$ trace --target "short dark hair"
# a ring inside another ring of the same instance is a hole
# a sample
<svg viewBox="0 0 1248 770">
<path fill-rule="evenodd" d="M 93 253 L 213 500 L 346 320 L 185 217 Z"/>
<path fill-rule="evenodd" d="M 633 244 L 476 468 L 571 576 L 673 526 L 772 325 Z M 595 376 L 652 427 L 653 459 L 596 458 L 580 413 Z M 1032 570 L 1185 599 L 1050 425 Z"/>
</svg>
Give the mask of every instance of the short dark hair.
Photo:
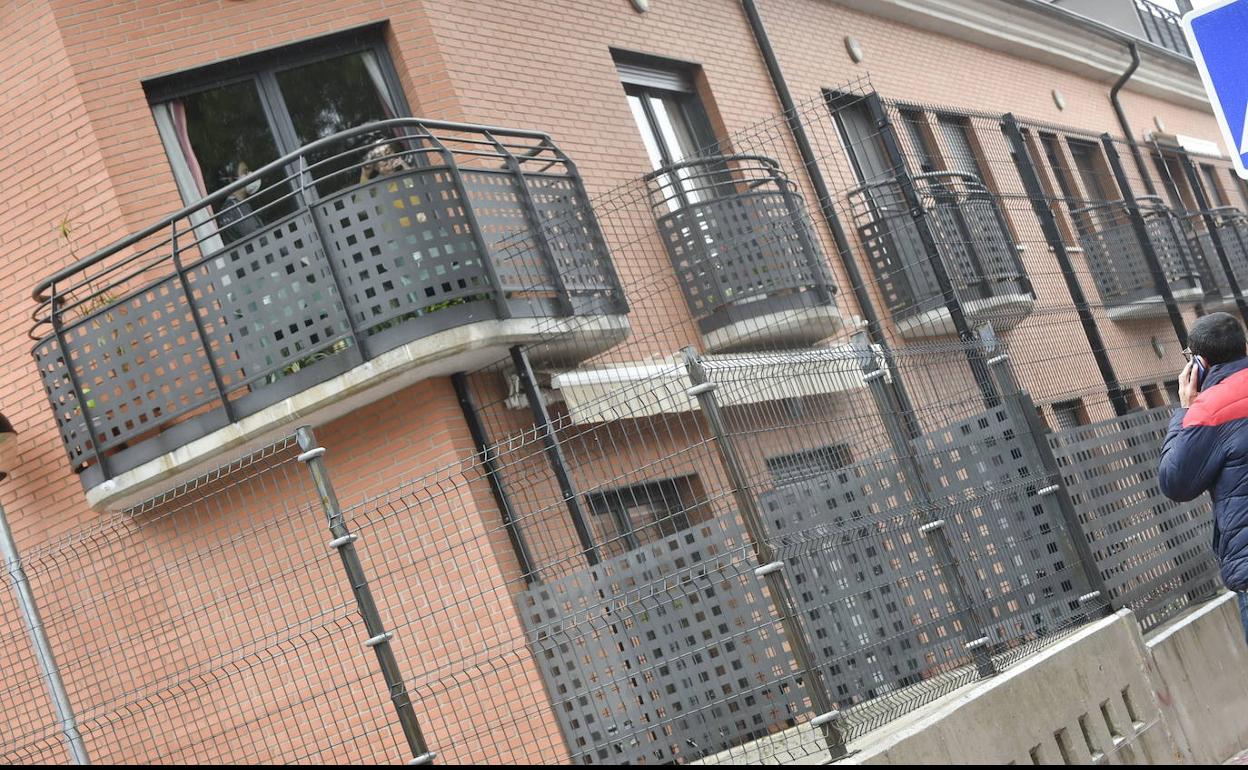
<svg viewBox="0 0 1248 770">
<path fill-rule="evenodd" d="M 1199 318 L 1192 326 L 1189 333 L 1189 346 L 1192 353 L 1204 357 L 1210 365 L 1222 364 L 1248 356 L 1244 328 L 1234 316 L 1224 312 L 1215 312 Z"/>
</svg>

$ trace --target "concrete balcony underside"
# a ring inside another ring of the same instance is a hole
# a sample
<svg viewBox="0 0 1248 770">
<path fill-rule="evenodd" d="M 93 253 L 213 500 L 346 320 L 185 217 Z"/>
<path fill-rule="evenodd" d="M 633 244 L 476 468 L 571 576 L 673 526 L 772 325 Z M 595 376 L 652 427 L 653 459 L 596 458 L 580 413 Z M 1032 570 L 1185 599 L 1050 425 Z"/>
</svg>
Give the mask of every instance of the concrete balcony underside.
<svg viewBox="0 0 1248 770">
<path fill-rule="evenodd" d="M 238 454 L 272 442 L 301 425 L 321 426 L 421 381 L 482 367 L 501 359 L 512 345 L 541 342 L 542 360 L 576 362 L 624 339 L 630 330 L 625 316 L 605 316 L 588 320 L 560 321 L 529 319 L 489 320 L 458 326 L 409 343 L 363 363 L 240 420 L 211 429 L 212 425 L 224 422 L 223 415 L 207 416 L 201 422 L 165 432 L 161 444 L 172 446 L 166 452 L 85 490 L 88 502 L 93 508 L 116 509 L 140 503 L 155 489 L 168 488 L 195 477 L 210 469 L 224 453 Z M 149 452 L 160 448 L 147 446 Z"/>
</svg>

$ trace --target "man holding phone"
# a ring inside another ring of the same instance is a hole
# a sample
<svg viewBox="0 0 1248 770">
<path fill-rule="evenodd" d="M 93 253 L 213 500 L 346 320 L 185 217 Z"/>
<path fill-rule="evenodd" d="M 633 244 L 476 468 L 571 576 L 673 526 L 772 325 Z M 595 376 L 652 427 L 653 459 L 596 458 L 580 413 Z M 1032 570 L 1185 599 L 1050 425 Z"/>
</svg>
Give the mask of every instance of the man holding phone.
<svg viewBox="0 0 1248 770">
<path fill-rule="evenodd" d="M 1220 565 L 1221 579 L 1228 589 L 1237 592 L 1246 639 L 1248 635 L 1248 444 L 1248 346 L 1242 324 L 1228 313 L 1212 313 L 1197 320 L 1190 329 L 1188 350 L 1183 351 L 1188 360 L 1179 377 L 1180 408 L 1175 410 L 1162 448 L 1158 479 L 1163 494 L 1179 502 L 1191 501 L 1207 491 L 1213 502 L 1214 529 L 1213 548 Z"/>
</svg>

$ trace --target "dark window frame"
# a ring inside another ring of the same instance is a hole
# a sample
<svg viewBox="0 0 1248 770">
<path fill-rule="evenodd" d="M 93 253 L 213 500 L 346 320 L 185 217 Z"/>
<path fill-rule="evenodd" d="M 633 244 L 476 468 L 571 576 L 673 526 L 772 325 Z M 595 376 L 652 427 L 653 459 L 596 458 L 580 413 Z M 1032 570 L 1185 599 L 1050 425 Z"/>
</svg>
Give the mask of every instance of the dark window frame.
<svg viewBox="0 0 1248 770">
<path fill-rule="evenodd" d="M 385 22 L 363 26 L 246 55 L 148 79 L 142 83 L 149 105 L 153 106 L 214 89 L 251 81 L 254 85 L 280 158 L 301 148 L 293 119 L 287 106 L 278 79 L 280 74 L 313 64 L 357 53 L 371 52 L 376 59 L 396 116 L 411 117 L 412 112 L 384 38 Z M 307 205 L 304 195 L 316 195 L 315 187 L 309 178 L 295 193 L 296 205 Z M 301 170 L 291 165 L 285 173 L 294 177 Z"/>
<path fill-rule="evenodd" d="M 619 544 L 621 551 L 629 551 L 679 533 L 708 518 L 707 502 L 699 475 L 692 473 L 684 475 L 647 480 L 625 486 L 587 493 L 584 497 L 587 508 L 592 515 L 608 522 L 612 533 L 603 541 L 608 551 L 614 551 L 613 545 Z M 634 503 L 661 501 L 667 511 L 666 515 L 644 523 L 638 528 L 629 514 L 629 501 Z M 637 533 L 649 530 L 650 534 L 643 543 Z"/>
<path fill-rule="evenodd" d="M 798 483 L 811 480 L 821 475 L 835 472 L 852 464 L 854 460 L 852 447 L 848 443 L 838 442 L 765 458 L 765 464 L 775 484 L 780 485 Z M 803 471 L 817 469 L 821 472 L 817 476 Z"/>
<path fill-rule="evenodd" d="M 679 110 L 679 117 L 695 143 L 695 155 L 702 155 L 717 148 L 721 142 L 712 124 L 703 96 L 696 87 L 698 65 L 636 53 L 612 50 L 612 57 L 616 67 L 646 69 L 670 73 L 670 86 L 631 81 L 621 76 L 621 84 L 626 96 L 638 98 L 650 132 L 664 166 L 673 164 L 677 159 L 663 134 L 649 97 L 672 99 Z M 686 87 L 675 87 L 675 83 L 681 81 L 687 83 Z"/>
</svg>

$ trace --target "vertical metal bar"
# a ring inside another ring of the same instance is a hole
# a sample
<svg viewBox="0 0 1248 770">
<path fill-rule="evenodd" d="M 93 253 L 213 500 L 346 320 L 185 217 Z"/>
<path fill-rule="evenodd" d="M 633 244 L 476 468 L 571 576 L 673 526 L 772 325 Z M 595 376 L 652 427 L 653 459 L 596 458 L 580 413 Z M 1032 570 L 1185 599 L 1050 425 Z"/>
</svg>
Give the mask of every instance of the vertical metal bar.
<svg viewBox="0 0 1248 770">
<path fill-rule="evenodd" d="M 1188 339 L 1186 327 L 1164 270 L 1161 265 L 1137 202 L 1134 196 L 1112 136 L 1107 133 L 1102 135 L 1101 142 L 1121 193 L 1144 258 L 1155 283 L 1155 287 L 1164 302 L 1170 322 L 1182 347 L 1187 347 Z"/>
<path fill-rule="evenodd" d="M 967 222 L 955 189 L 946 189 L 947 203 L 952 209 L 951 213 L 960 239 L 965 248 L 975 274 L 973 280 L 966 283 L 977 285 L 981 298 L 988 298 L 992 296 L 989 278 Z M 940 206 L 939 197 L 937 193 L 932 193 L 935 205 Z"/>
<path fill-rule="evenodd" d="M 342 306 L 352 344 L 363 360 L 371 359 L 367 341 L 360 333 L 355 320 L 348 297 L 347 288 L 328 246 L 329 240 L 326 236 L 324 225 L 317 213 L 317 207 L 310 202 L 308 188 L 310 173 L 307 169 L 305 157 L 301 154 L 298 158 L 300 185 L 300 201 L 313 225 L 313 231 L 321 247 L 320 252 L 329 268 L 330 276 Z"/>
<path fill-rule="evenodd" d="M 549 276 L 558 296 L 557 303 L 570 318 L 574 313 L 574 305 L 557 261 L 547 232 L 540 217 L 533 199 L 533 195 L 520 162 L 513 153 L 509 150 L 489 132 L 485 130 L 484 135 L 495 147 L 505 160 L 505 164 L 513 176 L 518 187 L 518 194 L 523 212 L 531 230 L 533 239 L 543 263 L 549 272 Z M 546 288 L 534 286 L 533 289 Z"/>
<path fill-rule="evenodd" d="M 793 137 L 807 177 L 814 191 L 822 218 L 832 235 L 838 258 L 848 280 L 858 308 L 864 317 L 866 331 L 871 343 L 888 352 L 888 342 L 869 290 L 856 262 L 848 239 L 836 211 L 834 199 L 824 176 L 816 153 L 803 123 L 802 112 L 798 109 L 770 41 L 768 33 L 754 0 L 742 0 L 742 8 L 785 117 L 787 126 Z M 921 433 L 911 399 L 900 377 L 895 377 L 891 386 L 904 409 L 903 416 L 910 434 L 916 436 Z M 832 106 L 828 104 L 828 117 L 834 120 Z"/>
<path fill-rule="evenodd" d="M 813 240 L 799 209 L 798 204 L 799 199 L 790 182 L 775 161 L 763 162 L 764 169 L 778 188 L 784 200 L 789 219 L 794 229 L 805 255 L 807 267 L 811 270 L 814 289 L 819 300 L 824 303 L 834 302 L 822 257 L 814 245 Z"/>
<path fill-rule="evenodd" d="M 961 302 L 952 283 L 927 217 L 927 213 L 910 176 L 894 129 L 879 95 L 873 92 L 866 99 L 873 120 L 878 128 L 892 172 L 915 226 L 941 293 L 955 331 L 963 345 L 967 360 L 986 407 L 993 408 L 999 403 L 979 345 L 965 315 Z"/>
<path fill-rule="evenodd" d="M 1028 150 L 1016 117 L 1012 113 L 1003 117 L 1003 127 L 1025 190 L 1049 247 L 1056 259 L 1071 300 L 1106 388 L 1108 397 L 1116 415 L 1121 416 L 1127 414 L 1130 408 L 1109 356 L 1095 317 L 1090 307 L 1072 263 L 1063 238 Z"/>
<path fill-rule="evenodd" d="M 170 227 L 172 260 L 183 291 L 185 300 L 193 318 L 199 339 L 209 364 L 215 386 L 225 414 L 230 423 L 236 422 L 232 405 L 229 399 L 208 337 L 194 301 L 191 287 L 181 262 L 176 221 Z"/>
<path fill-rule="evenodd" d="M 1207 194 L 1194 164 L 1186 151 L 1181 151 L 1179 155 L 1191 188 L 1196 198 L 1197 205 L 1215 250 L 1217 258 L 1222 266 L 1235 300 L 1236 306 L 1243 320 L 1248 324 L 1248 305 L 1223 243 L 1219 229 L 1210 208 Z"/>
<path fill-rule="evenodd" d="M 55 284 L 51 284 L 51 289 L 49 318 L 56 338 L 59 350 L 64 360 L 66 375 L 70 382 L 79 410 L 84 422 L 84 428 L 91 444 L 91 450 L 104 480 L 111 478 L 106 458 L 100 449 L 93 422 L 78 376 L 75 372 L 73 358 L 67 345 L 61 324 L 60 312 L 58 308 L 58 297 Z"/>
<path fill-rule="evenodd" d="M 698 355 L 691 347 L 682 350 L 691 385 L 688 394 L 696 399 L 715 439 L 717 450 L 732 487 L 734 496 L 759 565 L 756 574 L 762 576 L 816 712 L 811 721 L 819 728 L 833 761 L 845 757 L 848 753 L 843 735 L 836 724 L 840 715 L 823 679 L 823 673 L 817 666 L 783 570 L 783 563 L 777 561 L 775 552 L 768 540 L 764 523 L 732 438 L 727 431 L 714 391 L 717 385 L 710 381 Z"/>
<path fill-rule="evenodd" d="M 1106 616 L 1114 611 L 1112 599 L 1062 476 L 1061 469 L 1049 444 L 1034 403 L 1029 394 L 1020 388 L 1012 372 L 1007 354 L 1002 353 L 990 358 L 989 363 L 1006 408 L 1011 414 L 1017 433 L 1027 433 L 1019 437 L 1029 457 L 1029 465 L 1042 470 L 1045 480 L 1037 483 L 1037 494 L 1055 497 L 1067 543 L 1071 548 L 1090 592 L 1078 598 L 1082 604 L 1099 598 L 1104 601 Z"/>
<path fill-rule="evenodd" d="M 429 130 L 425 129 L 425 137 L 442 155 L 453 186 L 458 196 L 467 225 L 480 258 L 488 280 L 495 294 L 494 302 L 496 310 L 502 320 L 512 318 L 512 312 L 491 252 L 485 241 L 461 172 L 453 152 Z"/>
<path fill-rule="evenodd" d="M 17 601 L 32 640 L 39 666 L 46 684 L 72 763 L 78 765 L 87 765 L 91 764 L 77 721 L 41 618 L 36 600 L 23 566 L 4 508 L 0 504 L 0 558 L 12 580 Z"/>
<path fill-rule="evenodd" d="M 358 537 L 349 531 L 323 460 L 325 449 L 319 446 L 312 429 L 305 426 L 296 430 L 296 437 L 302 452 L 297 459 L 306 465 L 316 488 L 333 538 L 329 545 L 338 551 L 368 636 L 365 644 L 374 650 L 401 727 L 412 755 L 407 764 L 428 764 L 437 756 L 428 749 L 391 644 L 393 632 L 386 629 L 369 585 L 369 581 L 354 545 Z"/>
<path fill-rule="evenodd" d="M 569 473 L 567 463 L 557 434 L 552 423 L 526 351 L 521 345 L 510 348 L 511 357 L 532 412 L 536 426 L 542 435 L 548 461 L 555 476 L 588 564 L 597 565 L 600 559 L 576 486 Z"/>
<path fill-rule="evenodd" d="M 540 582 L 541 578 L 522 531 L 512 514 L 513 508 L 500 472 L 494 459 L 495 451 L 489 440 L 465 373 L 459 372 L 452 375 L 452 383 L 456 392 L 460 407 L 475 445 L 510 542 L 526 583 Z"/>
<path fill-rule="evenodd" d="M 918 508 L 928 513 L 923 535 L 932 543 L 934 554 L 947 578 L 956 614 L 966 632 L 965 649 L 971 654 L 981 678 L 997 674 L 982 619 L 964 578 L 944 521 L 933 516 L 938 509 L 925 470 L 917 459 L 915 447 L 898 417 L 898 407 L 884 381 L 890 372 L 881 366 L 863 334 L 855 334 L 851 344 L 858 350 L 863 372 L 863 379 L 867 382 L 896 458 L 909 482 L 909 487 L 918 500 Z"/>
<path fill-rule="evenodd" d="M 628 313 L 629 305 L 622 284 L 611 260 L 610 251 L 585 187 L 583 180 L 575 163 L 551 141 L 550 148 L 563 164 L 573 187 L 574 193 L 584 207 L 582 224 L 586 229 L 597 253 L 603 261 L 602 269 L 609 275 L 610 288 L 615 293 L 613 311 L 620 313 Z"/>
</svg>

